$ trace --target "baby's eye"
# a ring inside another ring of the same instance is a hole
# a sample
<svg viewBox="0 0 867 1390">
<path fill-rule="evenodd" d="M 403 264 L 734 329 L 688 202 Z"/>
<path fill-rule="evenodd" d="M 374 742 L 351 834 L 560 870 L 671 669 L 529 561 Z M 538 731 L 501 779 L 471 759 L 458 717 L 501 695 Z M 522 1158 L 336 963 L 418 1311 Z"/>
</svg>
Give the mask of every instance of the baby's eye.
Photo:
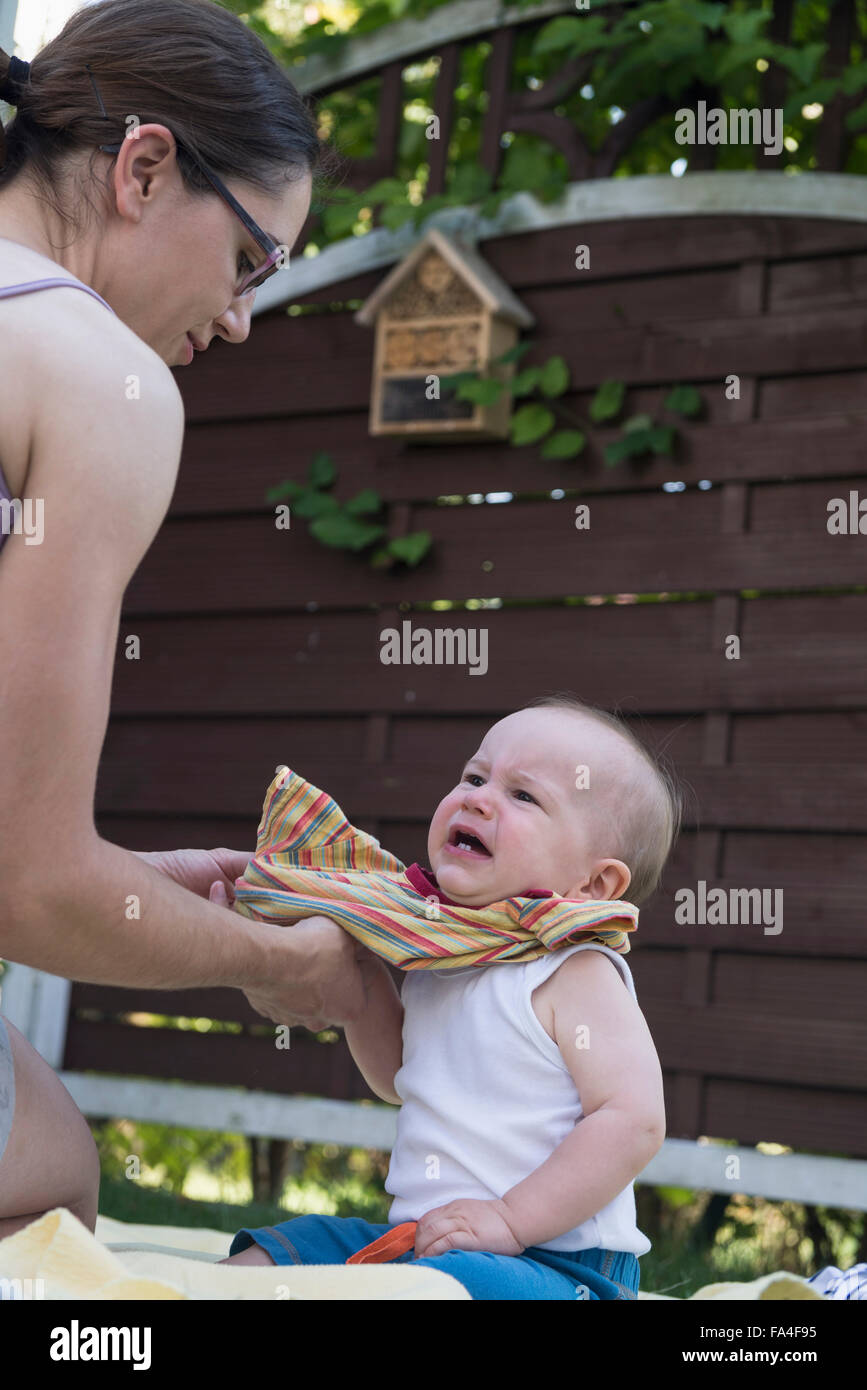
<svg viewBox="0 0 867 1390">
<path fill-rule="evenodd" d="M 467 774 L 462 780 L 467 781 L 472 784 L 474 777 L 480 784 L 483 780 L 479 774 Z"/>
<path fill-rule="evenodd" d="M 535 798 L 530 794 L 523 790 L 519 790 L 517 794 L 519 797 L 524 796 L 528 797 L 530 801 L 535 803 Z"/>
</svg>

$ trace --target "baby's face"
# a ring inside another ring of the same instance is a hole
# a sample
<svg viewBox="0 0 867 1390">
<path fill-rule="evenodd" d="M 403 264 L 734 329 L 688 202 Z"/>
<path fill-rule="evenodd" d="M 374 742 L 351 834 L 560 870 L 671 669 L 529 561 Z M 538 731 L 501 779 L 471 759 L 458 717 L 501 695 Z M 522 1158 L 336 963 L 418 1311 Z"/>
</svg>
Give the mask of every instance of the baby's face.
<svg viewBox="0 0 867 1390">
<path fill-rule="evenodd" d="M 536 889 L 580 899 L 617 897 L 625 890 L 629 873 L 620 891 L 607 891 L 618 886 L 617 871 L 603 884 L 594 877 L 599 865 L 621 864 L 605 852 L 617 843 L 606 827 L 611 824 L 606 791 L 625 756 L 620 738 L 597 722 L 560 709 L 546 707 L 514 712 L 489 730 L 476 754 L 467 762 L 458 785 L 439 803 L 428 833 L 429 863 L 446 897 L 468 906 L 481 906 Z M 589 767 L 590 788 L 576 788 L 576 768 Z M 462 834 L 475 837 L 468 845 L 458 843 Z"/>
</svg>

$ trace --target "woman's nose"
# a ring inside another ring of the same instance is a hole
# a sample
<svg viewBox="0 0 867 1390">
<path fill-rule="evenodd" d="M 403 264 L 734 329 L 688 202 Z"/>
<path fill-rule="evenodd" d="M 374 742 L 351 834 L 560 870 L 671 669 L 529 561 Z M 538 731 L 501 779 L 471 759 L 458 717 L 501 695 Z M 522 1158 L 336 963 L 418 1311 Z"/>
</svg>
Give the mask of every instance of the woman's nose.
<svg viewBox="0 0 867 1390">
<path fill-rule="evenodd" d="M 252 311 L 255 295 L 235 297 L 226 311 L 217 318 L 215 322 L 223 325 L 227 330 L 225 336 L 229 342 L 239 344 L 245 342 L 250 335 Z"/>
</svg>

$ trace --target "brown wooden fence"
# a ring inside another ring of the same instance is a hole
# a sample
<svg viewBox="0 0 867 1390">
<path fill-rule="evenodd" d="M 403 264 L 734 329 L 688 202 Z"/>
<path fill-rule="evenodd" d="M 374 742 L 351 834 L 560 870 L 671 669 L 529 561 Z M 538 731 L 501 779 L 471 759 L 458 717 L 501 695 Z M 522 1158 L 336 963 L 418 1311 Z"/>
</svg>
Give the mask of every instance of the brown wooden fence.
<svg viewBox="0 0 867 1390">
<path fill-rule="evenodd" d="M 608 376 L 628 382 L 627 412 L 655 411 L 674 382 L 695 383 L 705 399 L 705 416 L 682 427 L 677 456 L 605 467 L 601 450 L 617 431 L 593 429 L 588 451 L 574 462 L 554 462 L 506 443 L 410 445 L 366 433 L 373 337 L 346 310 L 290 317 L 278 309 L 257 320 L 243 347 L 219 343 L 180 376 L 190 422 L 172 514 L 128 590 L 97 804 L 102 834 L 132 849 L 253 844 L 264 789 L 282 761 L 335 795 L 349 816 L 407 861 L 425 859 L 427 820 L 489 723 L 543 691 L 568 687 L 589 701 L 641 716 L 639 732 L 666 748 L 691 790 L 686 827 L 656 899 L 643 910 L 629 965 L 664 1067 L 669 1136 L 775 1141 L 818 1152 L 867 1156 L 863 1087 L 867 1058 L 867 946 L 863 902 L 867 884 L 867 537 L 828 535 L 827 501 L 867 487 L 867 227 L 822 219 L 713 215 L 571 226 L 487 240 L 479 249 L 538 319 L 528 363 L 562 352 L 576 384 L 564 403 L 583 417 L 595 388 Z M 343 1043 L 298 1035 L 283 1053 L 236 991 L 135 992 L 76 984 L 63 1068 L 239 1084 L 271 1091 L 347 1098 L 369 1096 Z M 316 449 L 332 453 L 344 497 L 369 484 L 389 500 L 392 535 L 427 526 L 435 549 L 415 571 L 376 573 L 359 558 L 319 547 L 300 520 L 279 532 L 264 491 L 287 476 L 302 478 Z M 485 626 L 489 635 L 489 671 L 474 679 L 461 667 L 383 667 L 378 632 L 410 616 L 414 626 Z M 710 886 L 783 889 L 785 929 L 675 925 L 673 893 L 702 879 Z M 242 1035 L 139 1027 L 131 1010 L 239 1020 Z M 325 304 L 366 298 L 384 273 L 376 271 L 310 296 Z M 438 506 L 438 496 L 513 492 L 510 502 Z M 412 605 L 495 598 L 502 606 L 440 611 Z M 574 272 L 575 242 L 592 244 L 592 272 Z M 577 499 L 591 503 L 591 530 L 574 529 Z M 123 637 L 141 636 L 141 660 L 124 660 Z M 740 660 L 724 657 L 726 635 L 740 635 Z M 726 400 L 723 381 L 738 373 L 741 399 Z"/>
</svg>

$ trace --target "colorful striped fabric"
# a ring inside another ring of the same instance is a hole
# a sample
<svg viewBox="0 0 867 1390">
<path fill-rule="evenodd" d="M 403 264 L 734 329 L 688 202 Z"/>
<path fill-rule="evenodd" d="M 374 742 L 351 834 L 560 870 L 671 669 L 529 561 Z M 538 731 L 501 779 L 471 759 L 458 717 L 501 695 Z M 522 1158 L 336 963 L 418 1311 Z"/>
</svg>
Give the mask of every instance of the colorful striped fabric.
<svg viewBox="0 0 867 1390">
<path fill-rule="evenodd" d="M 434 891 L 424 893 L 425 873 L 417 864 L 409 868 L 381 847 L 377 839 L 351 826 L 334 800 L 288 768 L 281 768 L 269 787 L 258 832 L 256 853 L 235 885 L 237 909 L 251 918 L 287 925 L 319 913 L 332 919 L 382 958 L 403 970 L 462 967 L 514 961 L 524 964 L 557 948 L 594 939 L 625 955 L 630 949 L 628 934 L 637 928 L 638 907 L 624 900 L 579 902 L 556 896 L 516 896 L 482 907 L 458 906 Z"/>
</svg>

